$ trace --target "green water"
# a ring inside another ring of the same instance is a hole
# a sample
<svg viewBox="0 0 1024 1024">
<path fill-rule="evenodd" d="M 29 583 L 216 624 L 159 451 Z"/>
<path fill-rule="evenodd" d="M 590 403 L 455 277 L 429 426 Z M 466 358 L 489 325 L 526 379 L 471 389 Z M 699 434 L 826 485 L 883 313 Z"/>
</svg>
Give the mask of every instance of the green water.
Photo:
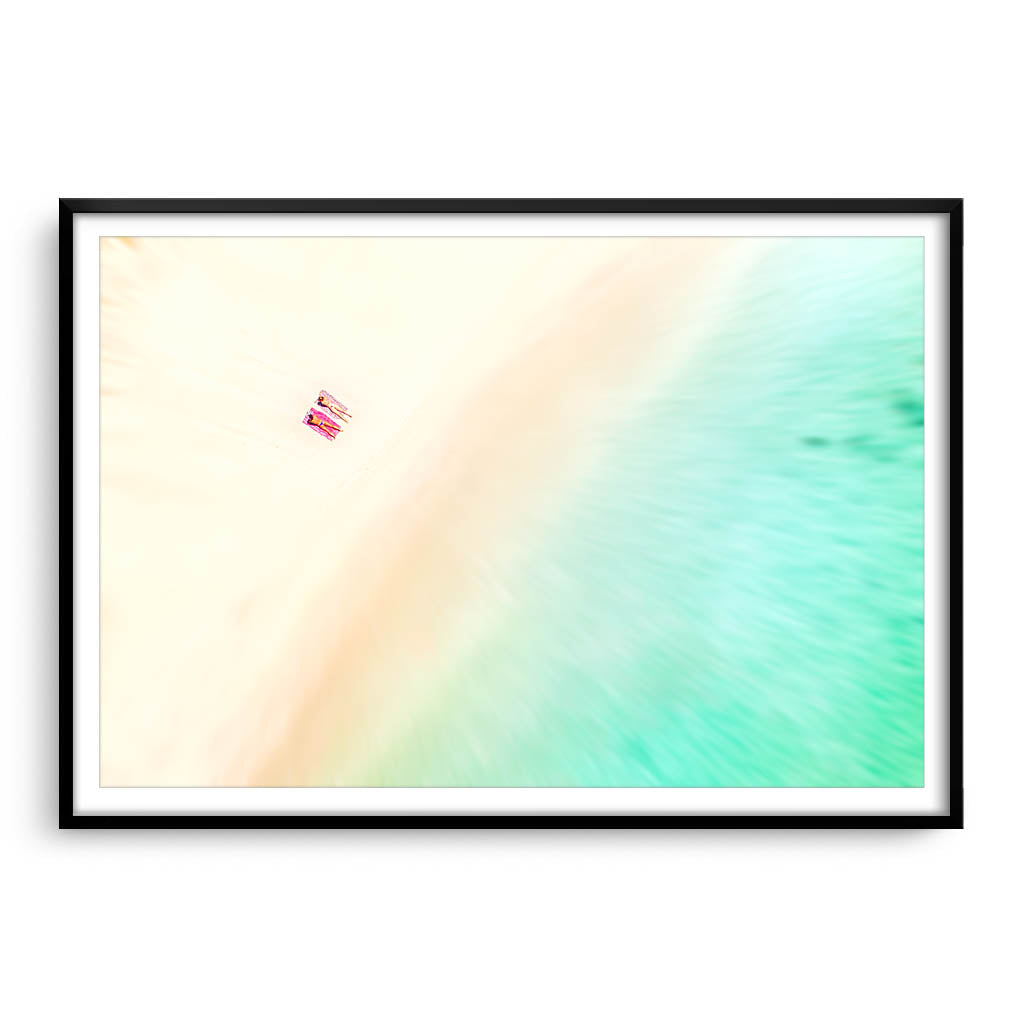
<svg viewBox="0 0 1024 1024">
<path fill-rule="evenodd" d="M 549 509 L 536 509 L 533 546 L 500 569 L 501 612 L 476 645 L 429 685 L 438 697 L 359 782 L 371 785 L 500 786 L 920 786 L 923 778 L 923 249 L 915 239 L 795 239 L 766 246 L 729 291 L 695 361 L 664 382 L 659 395 L 634 408 L 600 435 L 601 460 Z"/>
</svg>

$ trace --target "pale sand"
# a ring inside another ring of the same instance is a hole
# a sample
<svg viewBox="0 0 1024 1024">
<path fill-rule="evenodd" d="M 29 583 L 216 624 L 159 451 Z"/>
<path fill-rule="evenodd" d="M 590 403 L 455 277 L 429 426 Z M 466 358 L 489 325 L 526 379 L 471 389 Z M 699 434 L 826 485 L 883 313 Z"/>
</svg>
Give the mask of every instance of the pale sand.
<svg viewBox="0 0 1024 1024">
<path fill-rule="evenodd" d="M 596 456 L 587 435 L 595 421 L 644 390 L 663 362 L 680 355 L 676 325 L 700 305 L 701 290 L 728 243 L 697 239 L 223 239 L 108 239 L 102 245 L 101 470 L 101 778 L 104 785 L 303 785 L 341 780 L 382 747 L 429 695 L 417 691 L 418 666 L 445 656 L 471 626 L 487 552 L 525 526 L 531 507 L 582 459 Z M 300 423 L 321 386 L 350 407 L 354 420 L 334 443 Z"/>
</svg>

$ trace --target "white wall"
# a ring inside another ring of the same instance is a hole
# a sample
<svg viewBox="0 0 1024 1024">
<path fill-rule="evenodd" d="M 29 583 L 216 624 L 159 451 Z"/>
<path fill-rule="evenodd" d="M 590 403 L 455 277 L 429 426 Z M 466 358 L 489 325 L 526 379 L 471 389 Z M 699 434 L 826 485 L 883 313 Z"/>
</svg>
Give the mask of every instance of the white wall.
<svg viewBox="0 0 1024 1024">
<path fill-rule="evenodd" d="M 0 733 L 4 873 L 0 912 L 0 1016 L 11 1021 L 650 1019 L 823 1021 L 1008 1020 L 1020 1002 L 1010 972 L 1019 967 L 1021 663 L 1019 659 L 1022 331 L 1016 303 L 1020 288 L 1019 31 L 999 20 L 1004 4 L 706 5 L 483 4 L 243 6 L 226 11 L 187 0 L 170 8 L 121 3 L 20 5 L 5 12 L 1 342 L 4 352 L 3 638 L 7 651 Z M 47 420 L 55 387 L 57 196 L 112 196 L 795 196 L 966 195 L 967 828 L 964 832 L 752 834 L 59 834 L 56 830 L 56 434 Z"/>
</svg>

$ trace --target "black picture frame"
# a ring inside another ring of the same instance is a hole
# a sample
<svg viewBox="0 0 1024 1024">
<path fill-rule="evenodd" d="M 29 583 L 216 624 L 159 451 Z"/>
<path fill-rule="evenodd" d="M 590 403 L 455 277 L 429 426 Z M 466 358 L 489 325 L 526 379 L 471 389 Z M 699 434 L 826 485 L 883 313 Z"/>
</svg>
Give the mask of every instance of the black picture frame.
<svg viewBox="0 0 1024 1024">
<path fill-rule="evenodd" d="M 72 198 L 59 200 L 59 388 L 61 408 L 74 408 L 74 221 L 78 214 L 518 214 L 936 214 L 948 217 L 949 428 L 949 635 L 948 806 L 945 813 L 899 814 L 597 814 L 474 814 L 470 815 L 228 814 L 79 814 L 74 808 L 74 700 L 73 653 L 75 632 L 73 523 L 74 417 L 62 416 L 59 441 L 60 481 L 59 719 L 59 828 L 74 828 L 745 828 L 962 828 L 964 823 L 963 774 L 963 250 L 963 200 L 958 198 L 810 199 L 179 199 Z"/>
</svg>

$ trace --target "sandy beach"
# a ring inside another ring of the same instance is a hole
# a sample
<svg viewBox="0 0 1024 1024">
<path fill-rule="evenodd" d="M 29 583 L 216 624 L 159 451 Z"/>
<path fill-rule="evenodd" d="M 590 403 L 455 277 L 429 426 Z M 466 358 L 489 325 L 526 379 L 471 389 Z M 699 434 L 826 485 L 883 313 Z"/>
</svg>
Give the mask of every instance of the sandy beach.
<svg viewBox="0 0 1024 1024">
<path fill-rule="evenodd" d="M 663 364 L 686 357 L 676 338 L 668 349 L 666 329 L 699 305 L 700 286 L 726 243 L 696 239 L 110 239 L 102 242 L 101 471 L 101 779 L 104 785 L 317 785 L 372 757 L 430 696 L 418 667 L 467 642 L 487 608 L 486 553 L 528 529 L 539 505 L 558 498 L 560 482 L 601 457 L 598 429 L 643 394 Z M 321 387 L 350 406 L 353 422 L 331 443 L 300 422 Z"/>
</svg>

